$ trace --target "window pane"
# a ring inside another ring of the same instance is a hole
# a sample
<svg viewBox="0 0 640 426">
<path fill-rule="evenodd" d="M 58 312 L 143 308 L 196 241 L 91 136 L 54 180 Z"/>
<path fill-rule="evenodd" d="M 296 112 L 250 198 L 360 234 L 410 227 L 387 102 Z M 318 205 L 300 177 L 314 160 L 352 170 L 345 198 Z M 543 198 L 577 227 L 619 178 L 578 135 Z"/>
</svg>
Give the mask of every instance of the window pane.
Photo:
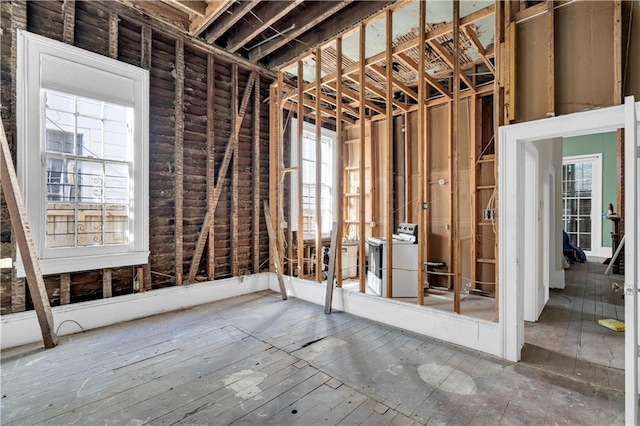
<svg viewBox="0 0 640 426">
<path fill-rule="evenodd" d="M 47 150 L 54 152 L 69 153 L 73 153 L 73 147 L 75 131 L 75 115 L 71 113 L 46 110 L 46 141 L 45 146 Z"/>
<path fill-rule="evenodd" d="M 104 178 L 103 175 L 103 163 L 86 161 L 78 161 L 78 166 L 77 170 L 78 176 L 78 202 L 88 202 L 97 203 L 102 202 Z"/>
<path fill-rule="evenodd" d="M 127 117 L 129 108 L 124 107 L 116 105 L 108 104 L 104 104 L 104 118 L 113 121 L 126 122 L 128 121 Z"/>
<path fill-rule="evenodd" d="M 578 246 L 585 250 L 590 251 L 591 249 L 591 235 L 589 234 L 579 234 L 579 242 Z"/>
<path fill-rule="evenodd" d="M 79 147 L 77 155 L 96 158 L 102 158 L 102 120 L 94 118 L 79 116 L 77 121 L 78 125 L 78 143 Z"/>
<path fill-rule="evenodd" d="M 78 207 L 78 220 L 77 224 L 78 242 L 78 246 L 89 246 L 102 245 L 102 204 L 80 204 Z"/>
<path fill-rule="evenodd" d="M 120 160 L 123 161 L 127 160 L 128 155 L 127 151 L 128 127 L 125 122 L 105 121 L 104 126 L 105 126 L 104 141 L 104 159 Z"/>
<path fill-rule="evenodd" d="M 77 97 L 77 111 L 79 115 L 90 117 L 100 118 L 103 116 L 102 111 L 102 102 L 95 100 L 81 97 Z"/>
<path fill-rule="evenodd" d="M 50 248 L 71 247 L 75 246 L 74 242 L 75 234 L 74 230 L 75 226 L 75 212 L 73 204 L 59 203 L 47 203 L 46 220 L 46 246 Z"/>
<path fill-rule="evenodd" d="M 45 107 L 48 109 L 52 109 L 60 111 L 75 112 L 75 97 L 73 96 L 61 93 L 49 91 L 45 91 Z"/>
<path fill-rule="evenodd" d="M 75 201 L 75 160 L 71 160 L 59 158 L 47 158 L 46 165 L 46 185 L 47 201 L 64 201 L 68 202 Z"/>
<path fill-rule="evenodd" d="M 105 245 L 114 244 L 124 244 L 128 243 L 128 207 L 125 205 L 106 205 L 105 230 L 104 235 L 105 241 Z"/>
<path fill-rule="evenodd" d="M 104 191 L 105 203 L 129 204 L 129 199 L 128 195 L 129 189 L 129 168 L 127 164 L 113 163 L 106 163 L 105 174 Z"/>
</svg>

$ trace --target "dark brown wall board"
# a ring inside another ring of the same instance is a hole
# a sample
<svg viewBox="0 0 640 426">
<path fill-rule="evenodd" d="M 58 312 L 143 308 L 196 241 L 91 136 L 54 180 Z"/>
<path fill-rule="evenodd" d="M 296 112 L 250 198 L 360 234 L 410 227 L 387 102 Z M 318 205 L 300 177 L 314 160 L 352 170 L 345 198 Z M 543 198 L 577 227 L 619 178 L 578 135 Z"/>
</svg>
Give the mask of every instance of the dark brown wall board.
<svg viewBox="0 0 640 426">
<path fill-rule="evenodd" d="M 594 108 L 613 105 L 617 103 L 614 98 L 614 13 L 615 1 L 579 1 L 557 9 L 555 17 L 555 66 L 556 114 L 566 114 Z"/>
<path fill-rule="evenodd" d="M 635 96 L 636 101 L 640 100 L 640 3 L 636 1 L 622 1 L 622 35 L 623 39 L 622 46 L 623 51 L 622 54 L 623 61 L 622 65 L 623 81 L 623 93 L 625 97 L 631 95 Z"/>
<path fill-rule="evenodd" d="M 542 15 L 517 24 L 516 43 L 516 114 L 516 121 L 521 122 L 545 118 L 547 110 L 547 80 L 548 42 L 548 29 L 546 15 Z"/>
<path fill-rule="evenodd" d="M 175 258 L 174 242 L 175 168 L 174 145 L 175 123 L 175 33 L 165 33 L 156 27 L 151 33 L 149 175 L 149 202 L 150 254 L 149 258 L 153 289 L 174 285 L 173 275 Z M 207 53 L 187 40 L 185 44 L 184 113 L 184 140 L 183 144 L 184 186 L 183 206 L 184 268 L 189 267 L 206 208 L 206 81 Z M 237 161 L 240 180 L 238 201 L 239 247 L 239 273 L 252 271 L 249 247 L 252 237 L 253 189 L 252 143 L 254 104 L 252 95 L 240 132 Z M 78 47 L 104 55 L 108 54 L 110 9 L 119 10 L 112 1 L 97 3 L 78 1 L 76 5 L 74 43 Z M 1 114 L 10 144 L 15 153 L 15 112 L 11 103 L 15 87 L 12 77 L 11 50 L 11 1 L 3 1 L 0 5 L 0 25 L 3 35 L 0 41 L 0 86 Z M 216 171 L 221 164 L 231 129 L 231 66 L 228 60 L 215 60 L 216 91 L 214 98 L 214 113 L 216 124 L 214 146 Z M 230 236 L 229 217 L 231 210 L 229 176 L 224 177 L 224 186 L 218 207 L 214 214 L 216 278 L 230 277 Z M 63 26 L 62 1 L 27 1 L 27 30 L 57 40 L 62 40 Z M 126 16 L 118 16 L 118 61 L 141 66 L 142 25 Z M 70 303 L 102 298 L 102 270 L 71 273 Z M 269 153 L 269 103 L 260 103 L 260 153 L 259 166 L 261 194 L 269 194 Z M 113 296 L 132 293 L 133 267 L 112 269 Z M 12 305 L 12 269 L 3 269 L 0 273 L 0 314 L 10 313 Z M 46 276 L 45 282 L 52 305 L 58 304 L 60 295 L 60 276 Z M 261 259 L 268 259 L 268 239 L 265 225 L 261 220 L 259 232 L 259 253 Z M 3 198 L 0 207 L 0 221 L 3 233 L 10 230 L 6 205 Z M 239 91 L 243 93 L 249 72 L 241 68 L 239 74 Z M 261 77 L 261 100 L 268 97 L 270 80 Z M 14 243 L 2 243 L 2 257 L 15 252 Z M 199 275 L 206 275 L 203 262 Z"/>
</svg>

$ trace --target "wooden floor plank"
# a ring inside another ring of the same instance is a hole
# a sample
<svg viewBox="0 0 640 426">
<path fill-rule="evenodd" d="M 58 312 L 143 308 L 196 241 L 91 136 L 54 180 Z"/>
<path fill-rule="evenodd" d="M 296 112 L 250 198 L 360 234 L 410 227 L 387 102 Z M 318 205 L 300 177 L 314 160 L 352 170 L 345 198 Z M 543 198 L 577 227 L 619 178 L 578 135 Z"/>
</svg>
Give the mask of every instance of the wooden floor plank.
<svg viewBox="0 0 640 426">
<path fill-rule="evenodd" d="M 610 302 L 606 280 L 592 279 L 592 289 L 578 288 L 593 272 L 576 269 L 565 292 L 554 294 L 536 329 L 527 328 L 526 334 L 550 340 L 553 351 L 538 346 L 534 350 L 549 366 L 515 364 L 343 313 L 325 316 L 321 307 L 292 298 L 284 303 L 276 292 L 261 292 L 178 312 L 70 336 L 59 348 L 44 352 L 30 346 L 2 352 L 2 394 L 0 420 L 2 424 L 231 424 L 424 424 L 437 423 L 464 424 L 537 423 L 545 414 L 555 422 L 575 424 L 588 416 L 608 424 L 623 424 L 623 394 L 624 376 L 607 367 L 594 368 L 579 357 L 585 354 L 584 341 L 602 331 L 575 309 L 592 309 L 585 317 L 603 314 L 609 303 L 617 311 L 616 299 Z M 593 298 L 592 306 L 580 298 Z M 584 411 L 576 415 L 572 406 Z M 538 327 L 548 320 L 548 328 Z"/>
</svg>

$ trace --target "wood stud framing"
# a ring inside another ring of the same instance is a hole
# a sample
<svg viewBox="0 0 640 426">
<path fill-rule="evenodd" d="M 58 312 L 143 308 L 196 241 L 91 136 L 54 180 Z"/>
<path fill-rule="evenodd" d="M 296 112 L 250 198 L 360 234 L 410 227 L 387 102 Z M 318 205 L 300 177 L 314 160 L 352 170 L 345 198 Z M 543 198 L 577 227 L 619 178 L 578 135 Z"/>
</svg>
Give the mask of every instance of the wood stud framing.
<svg viewBox="0 0 640 426">
<path fill-rule="evenodd" d="M 222 162 L 218 171 L 218 175 L 213 192 L 211 203 L 213 207 L 206 212 L 201 230 L 196 244 L 194 256 L 191 264 L 188 277 L 187 282 L 194 282 L 206 241 L 209 234 L 208 232 L 215 213 L 215 209 L 219 200 L 231 160 L 234 154 L 234 139 L 238 133 L 244 117 L 251 93 L 254 87 L 254 82 L 257 77 L 257 73 L 252 70 L 247 82 L 238 113 L 238 118 L 232 131 L 229 137 Z"/>
<path fill-rule="evenodd" d="M 342 244 L 344 228 L 343 221 L 341 219 L 343 208 L 343 198 L 340 193 L 336 198 L 337 202 L 336 208 L 338 220 L 336 256 L 337 254 L 336 264 L 337 272 L 336 270 L 337 286 L 342 288 L 342 282 L 343 278 L 342 273 L 343 266 L 342 261 Z M 336 96 L 336 117 L 342 117 L 342 64 L 343 60 L 342 43 L 342 37 L 336 38 L 336 61 L 337 65 Z M 340 166 L 343 161 L 342 124 L 342 119 L 336 120 L 336 143 L 334 161 L 337 171 L 337 188 L 342 189 L 344 185 L 344 174 Z"/>
<path fill-rule="evenodd" d="M 239 132 L 233 131 L 233 146 L 234 156 L 232 161 L 231 182 L 231 266 L 232 276 L 239 276 L 238 257 L 238 187 L 239 183 L 238 168 L 238 160 Z M 232 115 L 231 117 L 232 129 L 240 128 L 237 123 L 240 119 L 238 115 L 238 98 L 239 87 L 238 66 L 234 63 L 231 70 L 232 80 L 232 90 L 231 97 Z"/>
<path fill-rule="evenodd" d="M 424 305 L 424 290 L 426 283 L 426 268 L 423 263 L 428 259 L 428 235 L 426 227 L 426 210 L 424 206 L 427 201 L 425 191 L 426 187 L 425 182 L 429 179 L 425 169 L 426 161 L 426 143 L 425 136 L 426 132 L 425 117 L 426 113 L 425 102 L 425 85 L 424 78 L 426 74 L 424 65 L 417 69 L 418 73 L 418 96 L 420 100 L 418 103 L 418 112 L 417 122 L 418 130 L 418 183 L 417 188 L 419 208 L 419 214 L 417 218 L 418 230 L 418 266 L 417 301 L 418 305 Z M 425 41 L 426 3 L 421 1 L 419 7 L 419 18 L 418 22 L 419 36 L 419 45 L 424 47 Z M 419 49 L 419 63 L 424 64 L 425 60 L 425 49 Z"/>
<path fill-rule="evenodd" d="M 253 143 L 254 147 L 253 158 L 253 209 L 253 272 L 256 273 L 260 272 L 260 201 L 261 193 L 260 188 L 261 178 L 260 180 L 261 163 L 260 159 L 261 149 L 260 132 L 261 118 L 260 114 L 261 104 L 260 85 L 261 83 L 260 76 L 256 76 L 254 91 L 254 112 L 253 135 Z"/>
<path fill-rule="evenodd" d="M 298 202 L 297 206 L 298 212 L 297 246 L 298 266 L 298 276 L 301 277 L 304 275 L 304 243 L 303 186 L 303 158 L 302 151 L 303 147 L 304 113 L 304 106 L 303 102 L 298 102 L 297 117 L 297 165 L 298 169 L 296 174 L 297 176 Z M 305 98 L 304 95 L 303 61 L 298 61 L 298 100 Z"/>
<path fill-rule="evenodd" d="M 183 189 L 184 159 L 183 145 L 184 139 L 184 72 L 185 68 L 184 57 L 184 42 L 181 40 L 177 40 L 175 46 L 175 55 L 176 59 L 175 68 L 175 147 L 174 153 L 175 181 L 175 260 L 175 279 L 176 285 L 182 285 L 183 281 L 183 199 L 184 193 Z"/>
<path fill-rule="evenodd" d="M 359 128 L 359 187 L 360 191 L 359 196 L 359 270 L 359 291 L 365 293 L 366 288 L 365 275 L 365 240 L 366 234 L 365 230 L 366 222 L 365 208 L 366 194 L 366 189 L 364 185 L 365 179 L 365 142 L 366 144 L 365 131 L 366 111 L 365 106 L 365 91 L 360 89 L 358 98 L 360 107 Z M 366 23 L 361 23 L 359 29 L 359 73 L 363 81 L 365 76 L 366 40 Z"/>
<path fill-rule="evenodd" d="M 74 44 L 75 20 L 75 0 L 64 0 L 62 7 L 63 11 L 63 42 L 72 45 Z"/>
<path fill-rule="evenodd" d="M 393 173 L 393 145 L 394 133 L 393 104 L 390 102 L 386 102 L 386 137 L 384 143 L 383 154 L 386 180 L 385 211 L 385 236 L 387 243 L 382 255 L 386 256 L 386 262 L 387 268 L 383 272 L 386 276 L 386 293 L 388 298 L 393 297 L 393 267 L 393 249 L 392 238 L 394 218 L 393 188 L 394 184 Z M 391 9 L 387 9 L 386 15 L 386 99 L 392 99 L 394 95 L 393 92 L 393 57 L 392 53 L 393 49 L 393 13 Z M 364 161 L 360 166 L 364 169 Z M 360 148 L 364 151 L 364 145 Z"/>
<path fill-rule="evenodd" d="M 460 217 L 459 210 L 459 175 L 458 171 L 459 165 L 459 148 L 460 144 L 458 127 L 459 123 L 460 97 L 460 46 L 459 42 L 460 36 L 460 7 L 459 0 L 453 0 L 453 47 L 454 51 L 453 58 L 453 99 L 451 107 L 451 175 L 450 185 L 452 197 L 451 198 L 452 220 L 452 239 L 453 243 L 452 252 L 453 268 L 454 306 L 454 311 L 459 314 L 461 313 L 461 285 L 460 272 L 461 268 L 460 261 L 460 248 L 459 221 Z"/>
<path fill-rule="evenodd" d="M 207 139 L 206 154 L 207 158 L 206 175 L 207 186 L 206 190 L 207 212 L 215 212 L 214 198 L 215 166 L 215 152 L 214 148 L 215 142 L 215 115 L 214 106 L 215 84 L 215 57 L 210 52 L 207 56 Z M 215 276 L 215 232 L 214 221 L 210 219 L 208 229 L 208 239 L 209 237 L 207 256 L 207 280 L 213 280 Z M 191 273 L 188 280 L 191 281 Z"/>
<path fill-rule="evenodd" d="M 322 267 L 323 263 L 322 236 L 322 212 L 321 208 L 322 186 L 322 146 L 321 142 L 322 118 L 320 111 L 321 107 L 321 100 L 320 96 L 316 96 L 315 111 L 316 109 L 315 122 L 316 158 L 315 194 L 316 200 L 316 243 L 315 247 L 316 259 L 316 280 L 322 283 Z M 322 76 L 321 72 L 322 62 L 322 48 L 317 48 L 315 58 L 315 72 L 316 94 L 320 94 L 322 89 L 321 84 L 321 80 Z"/>
<path fill-rule="evenodd" d="M 118 58 L 118 16 L 116 12 L 112 11 L 109 15 L 109 57 L 116 59 Z"/>
</svg>

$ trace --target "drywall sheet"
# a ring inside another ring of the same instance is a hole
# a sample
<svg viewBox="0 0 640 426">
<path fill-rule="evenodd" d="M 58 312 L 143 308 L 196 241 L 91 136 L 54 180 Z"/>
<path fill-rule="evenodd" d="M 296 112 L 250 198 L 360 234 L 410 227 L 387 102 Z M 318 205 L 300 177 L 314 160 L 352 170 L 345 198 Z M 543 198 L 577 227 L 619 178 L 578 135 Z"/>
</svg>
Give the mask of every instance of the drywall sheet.
<svg viewBox="0 0 640 426">
<path fill-rule="evenodd" d="M 521 122 L 544 118 L 547 112 L 548 74 L 547 70 L 549 50 L 548 39 L 548 15 L 544 14 L 517 24 L 516 41 L 516 65 L 516 121 Z"/>
<path fill-rule="evenodd" d="M 614 13 L 615 1 L 578 1 L 557 9 L 555 17 L 555 66 L 556 114 L 564 114 L 617 104 L 614 98 Z"/>
</svg>

